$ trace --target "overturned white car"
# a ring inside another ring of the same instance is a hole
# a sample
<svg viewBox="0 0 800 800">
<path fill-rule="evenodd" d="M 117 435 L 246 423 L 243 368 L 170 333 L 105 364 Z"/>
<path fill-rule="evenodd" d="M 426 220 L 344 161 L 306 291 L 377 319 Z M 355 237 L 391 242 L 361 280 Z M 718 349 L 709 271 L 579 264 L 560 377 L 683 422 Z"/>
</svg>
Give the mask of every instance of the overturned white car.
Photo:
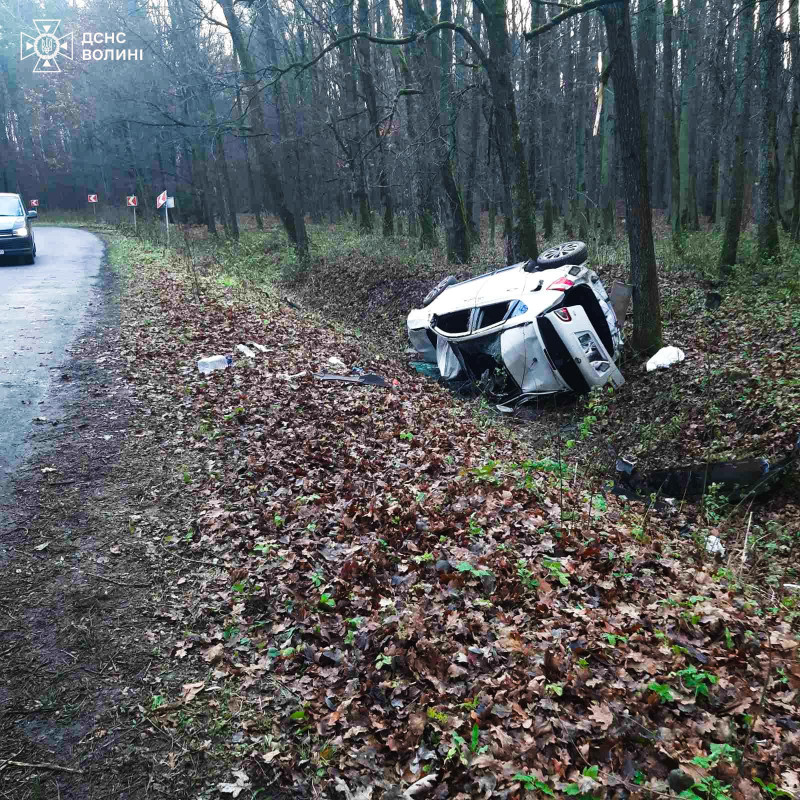
<svg viewBox="0 0 800 800">
<path fill-rule="evenodd" d="M 583 242 L 568 242 L 544 251 L 537 259 L 512 265 L 459 283 L 452 276 L 439 283 L 425 298 L 422 309 L 413 309 L 406 318 L 410 342 L 422 360 L 436 364 L 444 379 L 469 378 L 493 396 L 508 398 L 568 391 L 582 393 L 610 381 L 616 387 L 625 382 L 615 362 L 622 350 L 622 333 L 612 301 L 597 274 L 586 266 L 587 248 Z"/>
</svg>

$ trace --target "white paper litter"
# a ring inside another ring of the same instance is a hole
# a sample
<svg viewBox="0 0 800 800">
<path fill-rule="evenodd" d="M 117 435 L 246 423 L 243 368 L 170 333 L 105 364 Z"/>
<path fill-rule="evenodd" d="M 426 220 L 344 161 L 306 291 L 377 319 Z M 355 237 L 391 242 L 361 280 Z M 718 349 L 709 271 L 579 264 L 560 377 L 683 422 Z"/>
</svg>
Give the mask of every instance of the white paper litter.
<svg viewBox="0 0 800 800">
<path fill-rule="evenodd" d="M 708 553 L 715 554 L 725 555 L 725 549 L 721 540 L 717 537 L 713 535 L 708 535 L 705 542 L 705 546 Z"/>
<path fill-rule="evenodd" d="M 648 360 L 646 367 L 647 373 L 660 368 L 667 368 L 676 363 L 683 361 L 685 358 L 685 353 L 679 348 L 672 346 L 668 346 L 662 348 Z"/>
<path fill-rule="evenodd" d="M 243 344 L 237 344 L 236 349 L 244 355 L 249 358 L 255 358 L 255 354 L 250 348 Z"/>
<path fill-rule="evenodd" d="M 346 364 L 338 357 L 330 357 L 327 362 L 332 366 L 340 367 L 342 368 L 346 368 Z"/>
</svg>

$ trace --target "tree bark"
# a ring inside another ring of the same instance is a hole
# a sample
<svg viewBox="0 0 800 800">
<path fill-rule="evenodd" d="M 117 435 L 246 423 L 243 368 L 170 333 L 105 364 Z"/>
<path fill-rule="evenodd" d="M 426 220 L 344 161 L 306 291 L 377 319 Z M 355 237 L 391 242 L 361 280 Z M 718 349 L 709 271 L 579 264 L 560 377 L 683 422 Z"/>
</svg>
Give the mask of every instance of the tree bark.
<svg viewBox="0 0 800 800">
<path fill-rule="evenodd" d="M 740 31 L 738 37 L 737 58 L 737 116 L 733 147 L 733 175 L 728 212 L 726 218 L 725 231 L 719 265 L 720 273 L 724 276 L 730 274 L 737 258 L 738 245 L 743 213 L 745 174 L 746 170 L 745 157 L 745 141 L 749 125 L 751 91 L 748 82 L 752 61 L 753 23 L 754 17 L 752 4 L 745 3 L 739 18 Z"/>
<path fill-rule="evenodd" d="M 642 112 L 642 128 L 647 144 L 648 178 L 652 186 L 655 145 L 653 134 L 655 128 L 656 90 L 656 21 L 657 3 L 652 0 L 640 0 L 639 4 L 637 26 L 637 76 L 639 81 Z"/>
<path fill-rule="evenodd" d="M 791 52 L 791 65 L 793 78 L 792 87 L 793 102 L 789 136 L 792 155 L 792 197 L 793 203 L 790 227 L 793 240 L 800 243 L 800 25 L 798 0 L 791 0 L 789 9 L 790 21 L 790 32 L 792 37 Z"/>
<path fill-rule="evenodd" d="M 756 211 L 758 256 L 761 261 L 780 260 L 778 230 L 777 187 L 777 124 L 776 91 L 782 46 L 775 20 L 779 16 L 781 6 L 773 0 L 760 0 L 759 6 L 760 42 L 760 88 L 761 94 L 758 156 L 758 182 L 756 192 Z"/>
<path fill-rule="evenodd" d="M 667 144 L 671 178 L 670 185 L 670 217 L 673 229 L 673 233 L 677 234 L 681 231 L 680 208 L 680 169 L 675 115 L 674 92 L 674 80 L 672 38 L 673 0 L 664 0 L 663 42 L 664 88 L 663 94 L 664 102 L 665 131 Z"/>
<path fill-rule="evenodd" d="M 298 241 L 308 241 L 302 201 L 299 146 L 295 113 L 290 110 L 283 81 L 276 81 L 273 86 L 273 101 L 277 110 L 280 142 L 283 146 L 282 170 L 277 173 L 284 188 L 286 205 L 291 215 Z M 279 64 L 276 42 L 277 31 L 272 20 L 272 9 L 266 1 L 259 10 L 259 19 L 264 37 L 268 63 L 276 68 Z"/>
<path fill-rule="evenodd" d="M 530 189 L 527 162 L 520 133 L 511 75 L 511 50 L 507 26 L 506 0 L 491 0 L 483 5 L 488 13 L 485 18 L 489 45 L 489 57 L 486 67 L 492 91 L 498 153 L 503 181 L 503 211 L 505 218 L 505 257 L 508 264 L 538 257 L 536 227 L 532 193 Z"/>
<path fill-rule="evenodd" d="M 254 160 L 254 146 L 250 137 L 245 137 L 245 166 L 250 204 L 254 214 L 257 228 L 259 230 L 263 230 L 263 222 L 261 214 L 261 201 L 256 190 L 256 183 L 253 169 L 252 160 Z M 235 94 L 237 111 L 240 124 L 244 119 L 242 104 L 241 92 L 237 79 Z M 233 57 L 234 61 L 234 71 L 238 74 L 239 70 L 238 63 L 238 58 L 234 49 Z"/>
<path fill-rule="evenodd" d="M 271 196 L 272 202 L 290 240 L 301 259 L 307 259 L 309 250 L 309 243 L 304 226 L 298 229 L 293 211 L 287 204 L 282 180 L 277 170 L 267 139 L 267 132 L 258 71 L 248 49 L 246 40 L 242 32 L 240 22 L 233 7 L 233 0 L 219 0 L 230 32 L 231 38 L 242 68 L 244 89 L 248 104 L 248 110 L 252 117 L 255 146 L 264 182 Z"/>
<path fill-rule="evenodd" d="M 628 2 L 602 6 L 601 11 L 606 27 L 610 53 L 613 60 L 611 75 L 614 86 L 626 200 L 626 220 L 630 253 L 633 308 L 633 348 L 640 353 L 649 353 L 661 347 L 662 334 L 658 280 L 652 231 L 652 220 L 646 154 L 642 131 L 642 122 L 631 35 Z"/>
<path fill-rule="evenodd" d="M 476 183 L 480 126 L 481 110 L 481 99 L 478 90 L 473 90 L 471 98 L 470 120 L 469 127 L 469 156 L 467 165 L 465 207 L 471 235 L 475 242 L 480 241 L 480 203 L 476 203 Z M 481 16 L 477 4 L 473 2 L 472 9 L 471 34 L 474 40 L 479 43 L 481 38 Z M 475 69 L 476 83 L 481 73 Z"/>
<path fill-rule="evenodd" d="M 394 211 L 392 194 L 388 182 L 388 170 L 382 132 L 379 125 L 377 105 L 377 96 L 373 72 L 370 44 L 367 39 L 363 38 L 358 41 L 358 51 L 360 59 L 360 76 L 362 89 L 365 99 L 371 128 L 373 133 L 378 154 L 379 170 L 378 181 L 381 201 L 383 208 L 383 236 L 388 237 L 394 236 Z M 358 21 L 360 30 L 369 32 L 369 17 L 367 0 L 358 0 Z"/>
<path fill-rule="evenodd" d="M 423 89 L 423 95 L 427 108 L 427 117 L 435 134 L 431 149 L 441 183 L 441 197 L 447 241 L 448 260 L 457 263 L 466 263 L 470 258 L 471 240 L 463 199 L 455 178 L 451 151 L 447 132 L 449 128 L 449 103 L 444 103 L 437 97 L 445 80 L 448 84 L 447 95 L 449 95 L 450 74 L 443 76 L 442 57 L 431 35 L 418 45 L 415 61 L 417 77 Z M 429 195 L 422 205 L 421 218 L 421 239 L 433 238 L 433 186 L 429 183 Z M 433 22 L 417 0 L 411 0 L 409 7 L 411 17 L 419 28 L 428 28 Z"/>
</svg>

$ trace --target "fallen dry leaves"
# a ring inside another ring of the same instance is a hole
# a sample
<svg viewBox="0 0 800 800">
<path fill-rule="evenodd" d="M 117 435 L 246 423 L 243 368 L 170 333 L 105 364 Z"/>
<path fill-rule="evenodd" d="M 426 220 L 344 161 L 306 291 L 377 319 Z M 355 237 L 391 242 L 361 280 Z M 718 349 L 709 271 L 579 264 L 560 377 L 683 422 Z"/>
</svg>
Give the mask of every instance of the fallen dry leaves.
<svg viewBox="0 0 800 800">
<path fill-rule="evenodd" d="M 682 544 L 654 519 L 646 542 L 631 535 L 643 512 L 608 498 L 606 510 L 587 516 L 585 502 L 555 465 L 526 464 L 527 452 L 503 427 L 481 427 L 451 395 L 394 360 L 367 356 L 360 344 L 284 306 L 261 311 L 208 298 L 198 306 L 177 275 L 163 273 L 134 281 L 126 294 L 126 359 L 141 411 L 138 435 L 155 437 L 186 467 L 175 483 L 195 499 L 197 513 L 185 531 L 166 531 L 152 523 L 154 557 L 165 549 L 184 560 L 189 583 L 173 587 L 163 615 L 174 628 L 172 656 L 184 675 L 182 698 L 187 708 L 208 696 L 207 683 L 216 684 L 206 715 L 220 714 L 226 724 L 209 732 L 200 719 L 189 725 L 175 712 L 160 718 L 183 736 L 185 747 L 217 753 L 221 764 L 234 757 L 238 767 L 217 789 L 232 796 L 266 786 L 317 787 L 329 797 L 511 797 L 534 791 L 590 797 L 642 797 L 651 791 L 666 792 L 669 772 L 680 767 L 691 779 L 719 778 L 737 800 L 758 793 L 753 777 L 795 793 L 798 773 L 797 635 L 778 611 L 739 604 L 714 563 L 681 554 Z M 333 357 L 398 382 L 392 389 L 319 383 L 311 377 Z M 194 367 L 196 357 L 235 352 L 236 343 L 264 344 L 254 359 L 236 357 L 233 368 L 203 376 Z M 711 744 L 728 744 L 738 752 L 751 740 L 740 777 L 725 757 L 710 760 Z"/>
</svg>

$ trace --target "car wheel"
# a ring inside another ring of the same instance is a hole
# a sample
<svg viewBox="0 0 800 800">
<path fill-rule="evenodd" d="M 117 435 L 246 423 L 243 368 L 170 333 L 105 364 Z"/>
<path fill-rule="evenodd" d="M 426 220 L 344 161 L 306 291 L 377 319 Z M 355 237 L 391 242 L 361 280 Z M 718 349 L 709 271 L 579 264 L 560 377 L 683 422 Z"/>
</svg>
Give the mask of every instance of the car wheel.
<svg viewBox="0 0 800 800">
<path fill-rule="evenodd" d="M 579 265 L 585 262 L 588 256 L 588 249 L 586 244 L 581 241 L 569 241 L 549 248 L 539 255 L 537 259 L 537 263 L 540 267 L 551 268 L 569 264 L 574 265 Z"/>
<path fill-rule="evenodd" d="M 422 306 L 425 307 L 434 301 L 445 289 L 454 284 L 457 283 L 455 276 L 450 275 L 440 281 L 426 296 L 423 301 Z"/>
</svg>

